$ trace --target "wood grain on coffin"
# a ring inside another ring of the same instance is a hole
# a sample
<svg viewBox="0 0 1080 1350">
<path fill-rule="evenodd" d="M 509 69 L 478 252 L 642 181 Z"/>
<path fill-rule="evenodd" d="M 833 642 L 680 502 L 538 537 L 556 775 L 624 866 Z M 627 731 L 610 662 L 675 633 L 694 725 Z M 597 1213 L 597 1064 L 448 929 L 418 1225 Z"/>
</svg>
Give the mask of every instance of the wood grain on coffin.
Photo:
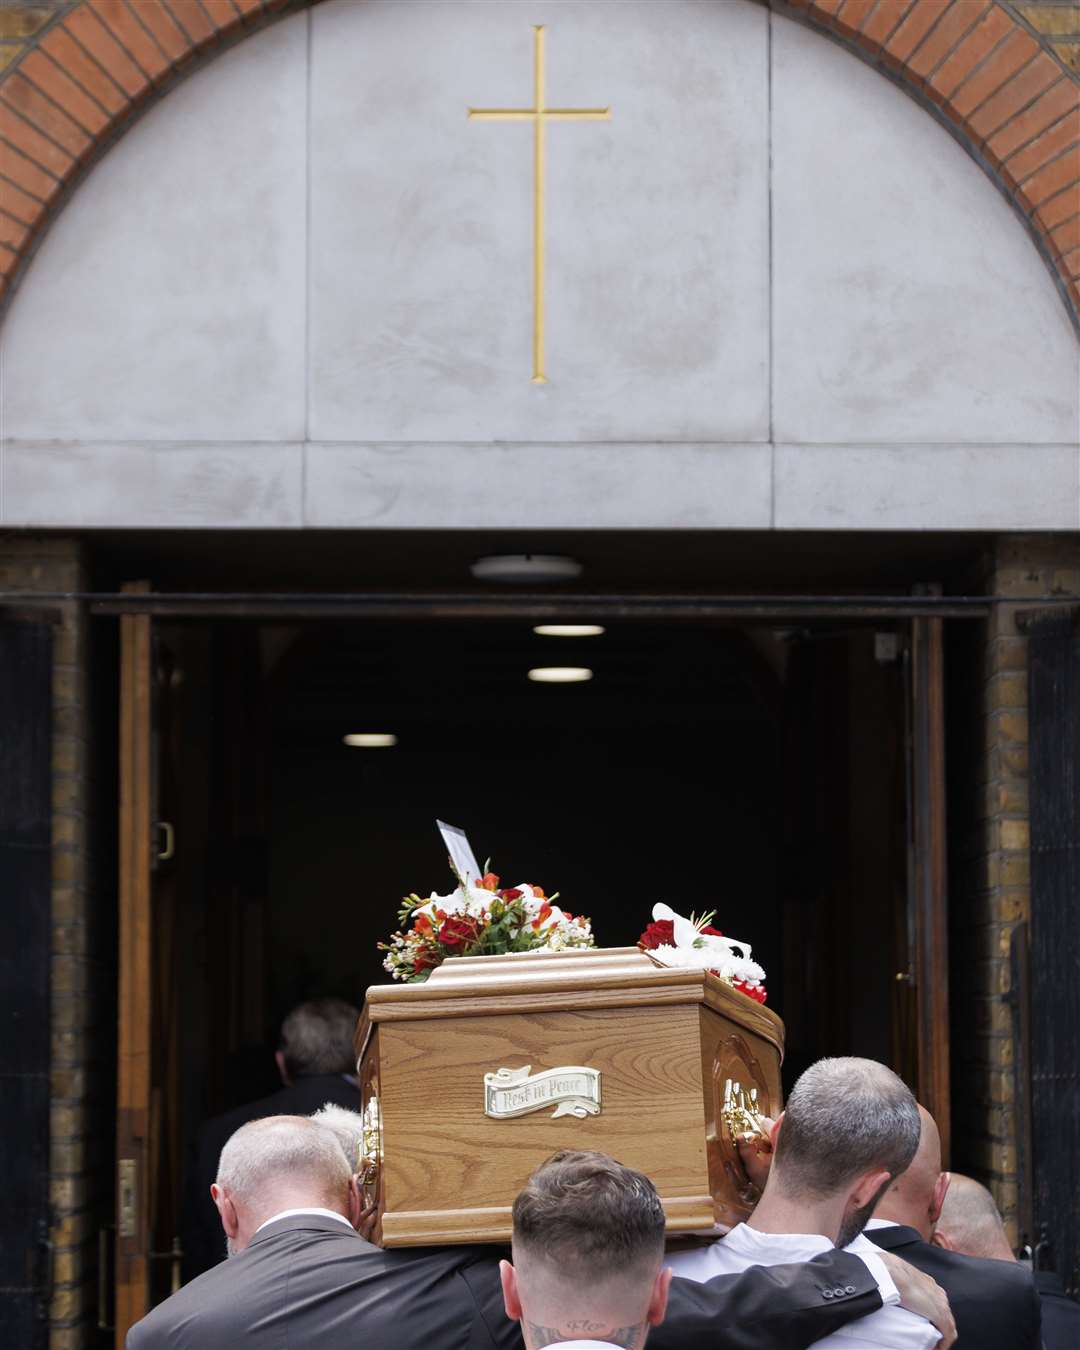
<svg viewBox="0 0 1080 1350">
<path fill-rule="evenodd" d="M 450 1245 L 509 1242 L 512 1234 L 512 1206 L 503 1206 L 445 1211 L 420 1211 L 384 1215 L 381 1244 L 387 1248 L 411 1246 L 429 1242 Z M 711 1224 L 711 1218 L 701 1218 L 712 1213 L 712 1199 L 707 1194 L 663 1200 L 669 1233 L 700 1233 Z M 421 1240 L 416 1237 L 417 1233 L 423 1233 Z"/>
<path fill-rule="evenodd" d="M 511 998 L 515 1011 L 602 1008 L 692 1002 L 703 1003 L 772 1042 L 783 1053 L 784 1026 L 776 1015 L 705 971 L 662 968 L 634 948 L 622 948 L 574 953 L 528 953 L 510 957 L 455 958 L 443 964 L 425 984 L 373 986 L 368 990 L 363 1016 L 373 1022 L 482 1015 L 503 1015 Z M 363 1017 L 354 1042 L 358 1055 L 362 1053 L 361 1031 L 367 1031 Z"/>
<path fill-rule="evenodd" d="M 778 1102 L 783 1025 L 774 1014 L 703 971 L 665 969 L 633 948 L 448 960 L 425 984 L 371 987 L 354 1041 L 365 1079 L 371 1062 L 377 1060 L 384 1150 L 380 1197 L 382 1243 L 386 1246 L 506 1240 L 510 1230 L 510 1205 L 532 1171 L 560 1148 L 599 1149 L 646 1173 L 656 1183 L 672 1232 L 708 1232 L 729 1211 L 738 1191 L 719 1159 L 716 1128 L 725 1064 L 724 1038 L 742 1037 L 739 1076 L 750 1079 L 746 1061 L 759 1062 L 757 1086 Z M 486 1116 L 484 1074 L 529 1066 L 534 1073 L 578 1065 L 600 1072 L 601 1114 L 554 1117 L 555 1102 L 515 1118 Z"/>
<path fill-rule="evenodd" d="M 380 1027 L 387 1209 L 399 1219 L 408 1213 L 460 1211 L 464 1204 L 481 1210 L 508 1205 L 533 1169 L 561 1147 L 599 1149 L 650 1175 L 664 1198 L 681 1199 L 708 1193 L 702 1109 L 702 1092 L 695 1005 L 679 1008 L 634 1010 L 633 1036 L 628 1036 L 626 1015 L 615 1009 L 526 1016 L 510 1013 L 497 1022 L 487 1017 L 459 1019 L 449 1037 L 440 1022 L 393 1023 Z M 488 1118 L 483 1111 L 484 1073 L 528 1064 L 538 1069 L 567 1064 L 602 1065 L 603 1110 L 599 1116 L 553 1118 L 549 1109 L 509 1120 Z M 712 1201 L 694 1217 L 696 1226 L 712 1223 Z M 438 1097 L 433 1100 L 431 1066 L 438 1058 Z M 383 1228 L 389 1240 L 397 1221 L 389 1217 Z M 411 1240 L 436 1235 L 429 1228 Z"/>
</svg>

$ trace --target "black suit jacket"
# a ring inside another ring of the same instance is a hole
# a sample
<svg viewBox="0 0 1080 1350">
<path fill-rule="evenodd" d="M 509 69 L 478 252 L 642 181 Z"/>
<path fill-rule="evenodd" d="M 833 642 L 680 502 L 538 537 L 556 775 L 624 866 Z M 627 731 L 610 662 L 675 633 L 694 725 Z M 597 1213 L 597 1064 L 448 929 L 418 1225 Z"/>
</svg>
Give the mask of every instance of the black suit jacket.
<svg viewBox="0 0 1080 1350">
<path fill-rule="evenodd" d="M 257 1234 L 245 1252 L 199 1277 L 152 1311 L 127 1334 L 126 1350 L 523 1350 L 519 1329 L 502 1312 L 497 1249 L 466 1247 L 382 1251 L 328 1217 L 296 1216 L 278 1221 Z M 804 1265 L 754 1269 L 701 1284 L 674 1280 L 669 1319 L 650 1335 L 650 1350 L 799 1350 L 851 1320 L 881 1307 L 877 1288 L 861 1260 L 835 1250 Z"/>
<path fill-rule="evenodd" d="M 958 1331 L 956 1350 L 1040 1350 L 1041 1340 L 1039 1303 L 1031 1273 L 1017 1263 L 970 1257 L 939 1248 L 923 1240 L 917 1231 L 907 1226 L 894 1226 L 867 1229 L 865 1235 L 878 1246 L 893 1253 L 935 1279 L 948 1296 Z"/>
<path fill-rule="evenodd" d="M 807 1263 L 752 1268 L 740 1274 L 720 1276 L 704 1283 L 677 1278 L 672 1281 L 665 1322 L 649 1331 L 648 1350 L 800 1350 L 845 1325 L 883 1306 L 877 1287 L 863 1261 L 849 1253 L 834 1249 Z M 497 1350 L 524 1350 L 519 1328 L 506 1318 L 495 1264 L 479 1264 L 465 1274 Z"/>
<path fill-rule="evenodd" d="M 224 1238 L 219 1217 L 209 1194 L 209 1187 L 214 1182 L 222 1148 L 237 1128 L 253 1120 L 276 1114 L 310 1115 L 329 1102 L 359 1112 L 361 1103 L 359 1090 L 340 1074 L 305 1076 L 274 1093 L 231 1110 L 206 1122 L 201 1128 L 196 1147 L 189 1156 L 186 1172 L 181 1229 L 184 1279 L 190 1281 L 225 1258 Z"/>
<path fill-rule="evenodd" d="M 1035 1271 L 1034 1282 L 1039 1295 L 1042 1315 L 1042 1333 L 1045 1350 L 1076 1350 L 1080 1345 L 1080 1305 L 1065 1294 L 1061 1278 L 1055 1273 L 1048 1271 Z"/>
</svg>

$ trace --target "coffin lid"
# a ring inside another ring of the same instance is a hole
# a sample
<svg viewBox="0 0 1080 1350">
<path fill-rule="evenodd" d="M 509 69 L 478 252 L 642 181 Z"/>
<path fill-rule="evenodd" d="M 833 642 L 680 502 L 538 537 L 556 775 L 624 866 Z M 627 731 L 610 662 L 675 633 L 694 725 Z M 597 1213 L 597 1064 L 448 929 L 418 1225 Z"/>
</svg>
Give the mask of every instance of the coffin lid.
<svg viewBox="0 0 1080 1350">
<path fill-rule="evenodd" d="M 784 1026 L 779 1016 L 706 971 L 662 967 L 635 946 L 618 948 L 549 950 L 504 955 L 449 958 L 422 983 L 374 985 L 368 989 L 354 1044 L 358 1059 L 362 1056 L 373 1027 L 381 1022 L 521 1013 L 699 1003 L 775 1045 L 782 1057 L 784 1044 Z"/>
</svg>

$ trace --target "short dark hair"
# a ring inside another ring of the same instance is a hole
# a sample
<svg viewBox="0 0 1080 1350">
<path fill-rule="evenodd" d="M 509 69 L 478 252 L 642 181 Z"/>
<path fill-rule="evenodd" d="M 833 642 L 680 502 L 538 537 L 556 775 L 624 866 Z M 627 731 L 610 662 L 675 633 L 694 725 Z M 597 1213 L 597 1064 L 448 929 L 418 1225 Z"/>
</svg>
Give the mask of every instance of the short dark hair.
<svg viewBox="0 0 1080 1350">
<path fill-rule="evenodd" d="M 573 1284 L 576 1274 L 595 1283 L 661 1261 L 664 1247 L 666 1215 L 650 1178 L 599 1152 L 563 1150 L 555 1154 L 534 1172 L 513 1205 L 513 1237 L 516 1260 L 522 1250 L 530 1257 L 559 1267 Z"/>
<path fill-rule="evenodd" d="M 779 1183 L 791 1191 L 820 1197 L 832 1195 L 866 1172 L 885 1169 L 892 1180 L 908 1168 L 918 1148 L 921 1125 L 917 1104 L 910 1090 L 896 1074 L 876 1061 L 852 1057 L 820 1059 L 800 1076 L 788 1099 L 777 1141 L 774 1165 Z"/>
<path fill-rule="evenodd" d="M 286 1071 L 291 1079 L 307 1076 L 356 1072 L 352 1042 L 360 1011 L 342 999 L 322 998 L 303 1003 L 291 1011 L 282 1023 L 280 1047 L 284 1057 Z"/>
</svg>

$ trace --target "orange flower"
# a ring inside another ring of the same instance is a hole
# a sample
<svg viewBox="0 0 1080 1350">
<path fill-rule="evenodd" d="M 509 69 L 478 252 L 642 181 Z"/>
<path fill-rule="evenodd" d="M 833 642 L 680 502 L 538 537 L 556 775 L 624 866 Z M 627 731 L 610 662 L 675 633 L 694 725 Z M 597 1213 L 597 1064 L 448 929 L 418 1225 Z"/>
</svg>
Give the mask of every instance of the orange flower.
<svg viewBox="0 0 1080 1350">
<path fill-rule="evenodd" d="M 474 884 L 478 887 L 493 892 L 497 891 L 499 887 L 499 876 L 491 872 L 488 872 Z"/>
<path fill-rule="evenodd" d="M 538 931 L 550 916 L 552 912 L 552 906 L 545 900 L 537 916 L 532 922 L 532 928 Z"/>
</svg>

